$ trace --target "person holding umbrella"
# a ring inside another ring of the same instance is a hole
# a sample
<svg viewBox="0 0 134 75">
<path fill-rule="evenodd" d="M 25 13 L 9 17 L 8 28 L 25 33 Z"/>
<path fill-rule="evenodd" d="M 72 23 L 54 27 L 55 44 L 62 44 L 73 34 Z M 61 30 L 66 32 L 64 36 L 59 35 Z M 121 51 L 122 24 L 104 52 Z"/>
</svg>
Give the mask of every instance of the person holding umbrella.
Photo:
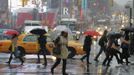
<svg viewBox="0 0 134 75">
<path fill-rule="evenodd" d="M 94 60 L 98 62 L 99 60 L 98 59 L 101 53 L 104 51 L 104 53 L 105 53 L 107 42 L 107 35 L 108 31 L 106 30 L 104 30 L 103 34 L 99 41 L 100 51 L 99 52 L 96 56 Z"/>
<path fill-rule="evenodd" d="M 80 60 L 83 62 L 83 59 L 87 58 L 85 59 L 87 59 L 87 64 L 91 64 L 89 61 L 90 52 L 91 50 L 92 40 L 91 36 L 92 37 L 91 35 L 86 35 L 84 42 L 83 49 L 86 53 L 87 54 L 83 56 Z"/>
<path fill-rule="evenodd" d="M 122 64 L 121 58 L 122 56 L 121 52 L 119 50 L 119 46 L 120 46 L 118 42 L 118 40 L 122 35 L 119 33 L 114 33 L 116 32 L 109 34 L 108 37 L 108 41 L 106 49 L 106 56 L 103 62 L 104 67 L 105 65 L 110 66 L 110 63 L 113 57 L 114 56 L 115 56 L 118 63 L 118 64 Z M 120 55 L 120 59 L 119 57 Z M 119 56 L 118 57 L 118 55 L 119 55 Z"/>
<path fill-rule="evenodd" d="M 129 65 L 127 64 L 131 62 L 128 61 L 128 59 L 130 56 L 129 51 L 130 41 L 129 36 L 129 32 L 127 31 L 125 31 L 124 35 L 121 39 L 122 43 L 121 41 L 122 54 L 123 57 L 121 58 L 122 62 L 124 58 L 126 61 L 126 65 Z"/>
<path fill-rule="evenodd" d="M 47 64 L 46 54 L 47 52 L 46 46 L 47 40 L 46 42 L 47 37 L 43 34 L 46 34 L 47 33 L 45 29 L 36 28 L 36 29 L 31 30 L 30 33 L 34 34 L 39 36 L 37 40 L 38 40 L 39 48 L 39 52 L 38 50 L 37 56 L 38 58 L 37 63 L 40 63 L 40 54 L 43 54 L 44 58 L 44 64 L 43 64 L 46 68 Z"/>
<path fill-rule="evenodd" d="M 38 39 L 39 49 L 38 54 L 37 52 L 38 59 L 37 63 L 40 63 L 40 54 L 42 53 L 44 57 L 44 64 L 43 64 L 46 68 L 47 64 L 46 54 L 47 52 L 46 46 L 47 40 L 46 42 L 47 37 L 43 35 L 39 35 Z"/>
<path fill-rule="evenodd" d="M 54 69 L 60 64 L 61 60 L 63 61 L 62 72 L 63 75 L 68 75 L 66 72 L 66 63 L 68 56 L 69 53 L 68 52 L 67 46 L 68 42 L 68 33 L 66 31 L 62 31 L 57 40 L 58 41 L 53 42 L 56 44 L 54 45 L 59 45 L 60 47 L 61 53 L 57 55 L 58 54 L 53 55 L 56 56 L 56 61 L 52 67 L 51 69 L 51 73 L 54 74 Z"/>
<path fill-rule="evenodd" d="M 110 63 L 114 55 L 116 58 L 118 64 L 122 64 L 123 62 L 122 61 L 121 58 L 122 58 L 122 55 L 121 52 L 119 51 L 119 47 L 120 45 L 118 44 L 118 38 L 114 38 L 111 48 L 109 48 L 110 58 L 108 59 L 108 65 L 110 65 Z M 120 55 L 118 56 L 118 55 Z M 121 56 L 119 57 L 119 56 Z"/>
<path fill-rule="evenodd" d="M 11 41 L 11 45 L 9 49 L 11 52 L 10 57 L 8 61 L 9 62 L 5 62 L 9 64 L 7 65 L 10 65 L 12 59 L 13 59 L 12 55 L 13 56 L 15 49 L 17 49 L 16 45 L 17 47 L 16 43 L 17 45 L 17 39 L 18 39 L 16 34 L 12 36 Z M 22 66 L 24 62 L 24 61 L 22 57 L 17 57 L 20 59 L 21 63 Z"/>
</svg>

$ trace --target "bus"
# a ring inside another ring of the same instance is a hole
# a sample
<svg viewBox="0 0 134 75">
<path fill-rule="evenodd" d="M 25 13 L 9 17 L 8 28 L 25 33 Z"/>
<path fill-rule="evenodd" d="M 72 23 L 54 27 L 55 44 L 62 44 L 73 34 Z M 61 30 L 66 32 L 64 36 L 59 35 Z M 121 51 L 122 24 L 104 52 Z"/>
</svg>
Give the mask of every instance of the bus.
<svg viewBox="0 0 134 75">
<path fill-rule="evenodd" d="M 76 27 L 77 19 L 73 18 L 63 18 L 60 20 L 60 24 L 58 25 L 64 25 L 69 28 L 71 29 L 71 31 L 77 30 L 76 29 Z"/>
<path fill-rule="evenodd" d="M 25 33 L 29 33 L 32 29 L 39 28 L 43 28 L 47 31 L 48 31 L 48 30 L 47 26 L 44 26 L 44 27 L 41 25 L 41 21 L 33 20 L 25 20 L 24 23 L 24 31 Z"/>
</svg>

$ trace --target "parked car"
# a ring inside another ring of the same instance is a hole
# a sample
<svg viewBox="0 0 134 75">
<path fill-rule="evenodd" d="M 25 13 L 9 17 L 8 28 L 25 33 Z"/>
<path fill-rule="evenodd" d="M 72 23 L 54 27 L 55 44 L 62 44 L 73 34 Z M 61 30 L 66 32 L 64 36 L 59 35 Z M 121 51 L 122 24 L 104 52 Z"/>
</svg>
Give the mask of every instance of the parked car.
<svg viewBox="0 0 134 75">
<path fill-rule="evenodd" d="M 39 44 L 38 46 L 37 40 L 38 36 L 37 35 L 29 34 L 22 34 L 18 36 L 17 47 L 21 49 L 26 50 L 24 51 L 28 54 L 36 54 L 37 53 L 39 49 Z M 85 53 L 83 50 L 82 44 L 79 42 L 74 40 L 70 40 L 68 43 L 69 57 L 70 58 L 71 58 L 76 55 L 83 54 Z M 8 48 L 10 47 L 11 43 L 12 42 L 8 39 L 4 40 L 5 39 L 1 40 L 0 41 L 0 52 L 8 53 L 9 52 Z M 47 41 L 47 42 L 46 46 L 48 50 L 48 54 L 51 54 L 52 50 L 54 46 L 54 45 L 50 38 L 48 36 Z"/>
</svg>

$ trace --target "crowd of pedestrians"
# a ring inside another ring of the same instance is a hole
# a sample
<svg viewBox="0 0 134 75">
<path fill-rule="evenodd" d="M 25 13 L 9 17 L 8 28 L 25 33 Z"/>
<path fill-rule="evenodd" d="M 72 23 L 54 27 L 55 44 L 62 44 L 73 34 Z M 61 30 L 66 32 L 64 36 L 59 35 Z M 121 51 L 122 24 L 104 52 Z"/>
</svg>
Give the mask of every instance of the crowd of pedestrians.
<svg viewBox="0 0 134 75">
<path fill-rule="evenodd" d="M 106 57 L 105 58 L 102 64 L 103 65 L 110 66 L 110 63 L 113 57 L 114 56 L 115 56 L 118 64 L 121 64 L 126 63 L 127 66 L 130 62 L 128 59 L 130 56 L 130 50 L 129 49 L 130 45 L 130 41 L 129 32 L 127 31 L 123 32 L 125 33 L 123 34 L 120 33 L 120 37 L 118 36 L 115 37 L 111 35 L 110 37 L 110 35 L 108 36 L 107 30 L 105 30 L 103 35 L 102 36 L 99 41 L 100 49 L 99 53 L 97 55 L 94 60 L 98 62 L 99 60 L 98 59 L 99 55 L 103 52 L 101 51 L 104 51 Z M 120 40 L 120 44 L 119 42 Z M 124 60 L 125 58 L 125 62 Z"/>
<path fill-rule="evenodd" d="M 67 46 L 68 42 L 68 32 L 64 31 L 61 31 L 61 33 L 54 42 L 55 46 L 57 45 L 59 48 L 61 52 L 59 53 L 61 54 L 54 54 L 53 52 L 53 54 L 56 58 L 56 62 L 55 62 L 53 66 L 52 64 L 51 73 L 54 74 L 54 69 L 60 64 L 61 60 L 63 61 L 62 74 L 64 75 L 68 75 L 66 72 L 66 63 L 68 56 L 69 53 L 68 52 Z M 11 42 L 11 46 L 9 47 L 10 53 L 9 61 L 5 63 L 8 63 L 9 67 L 12 59 L 13 59 L 13 55 L 16 57 L 14 58 L 19 58 L 21 62 L 21 64 L 22 66 L 24 62 L 23 57 L 25 55 L 21 55 L 25 53 L 19 49 L 16 48 L 18 48 L 16 44 L 17 44 L 18 35 L 12 35 Z M 40 63 L 40 55 L 41 53 L 44 57 L 44 64 L 43 64 L 45 68 L 47 65 L 47 61 L 46 57 L 47 51 L 46 45 L 47 41 L 46 42 L 47 38 L 45 35 L 39 35 L 38 39 L 37 37 L 37 42 L 39 46 L 37 55 L 38 59 L 37 58 L 37 63 Z M 16 56 L 17 55 L 19 56 Z"/>
<path fill-rule="evenodd" d="M 98 57 L 99 59 L 99 57 L 102 53 L 103 51 L 105 55 L 105 58 L 103 62 L 102 61 L 102 65 L 106 66 L 110 66 L 110 62 L 112 61 L 113 56 L 115 56 L 118 64 L 121 64 L 126 63 L 127 66 L 130 62 L 128 59 L 130 56 L 129 45 L 130 47 L 130 41 L 129 32 L 125 31 L 125 33 L 119 37 L 115 37 L 111 35 L 108 35 L 108 31 L 106 30 L 105 29 L 103 34 L 99 40 L 98 44 L 100 47 L 100 49 L 98 53 L 94 59 L 97 62 L 99 62 Z M 54 42 L 56 48 L 56 46 L 58 46 L 61 52 L 59 53 L 61 54 L 54 54 L 53 52 L 53 54 L 56 58 L 56 60 L 54 64 L 52 65 L 51 69 L 51 73 L 54 74 L 54 69 L 60 64 L 61 60 L 63 61 L 62 72 L 63 75 L 69 75 L 66 72 L 66 67 L 68 55 L 68 53 L 69 55 L 67 46 L 68 42 L 68 32 L 62 31 L 61 33 Z M 47 54 L 46 41 L 47 37 L 43 35 L 40 35 L 38 38 L 39 50 L 37 54 L 38 58 L 37 64 L 38 63 L 40 63 L 40 54 L 42 53 L 44 57 L 44 64 L 45 68 L 47 65 L 46 52 Z M 81 58 L 79 59 L 83 62 L 86 57 L 86 60 L 87 64 L 91 64 L 90 59 L 89 60 L 91 50 L 92 40 L 92 36 L 90 35 L 86 35 L 85 38 L 83 46 L 83 51 L 85 51 L 85 55 Z M 14 35 L 11 40 L 12 40 L 12 44 L 10 48 L 8 49 L 11 50 L 11 55 L 8 62 L 7 62 L 10 66 L 11 59 L 12 61 L 12 56 L 16 47 L 16 43 L 17 37 L 18 36 Z M 21 65 L 23 65 L 24 61 L 22 57 L 18 57 L 20 60 L 21 61 Z M 119 43 L 119 41 L 120 39 L 121 43 Z M 125 58 L 125 62 L 124 60 Z"/>
</svg>

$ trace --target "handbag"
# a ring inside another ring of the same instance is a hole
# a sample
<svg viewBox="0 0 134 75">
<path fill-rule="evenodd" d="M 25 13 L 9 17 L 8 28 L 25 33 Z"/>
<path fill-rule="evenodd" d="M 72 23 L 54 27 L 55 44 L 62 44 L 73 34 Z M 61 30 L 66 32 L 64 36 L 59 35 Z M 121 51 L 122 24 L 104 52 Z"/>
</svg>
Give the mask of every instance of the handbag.
<svg viewBox="0 0 134 75">
<path fill-rule="evenodd" d="M 25 56 L 25 51 L 18 47 L 16 48 L 15 48 L 14 52 L 13 52 L 15 57 L 18 58 Z"/>
<path fill-rule="evenodd" d="M 61 44 L 59 44 L 60 40 L 60 36 L 58 37 L 54 40 L 55 47 L 53 49 L 53 54 L 58 55 L 62 54 L 61 53 L 61 48 L 60 50 Z"/>
<path fill-rule="evenodd" d="M 60 47 L 54 47 L 53 50 L 53 54 L 60 55 L 61 54 L 61 50 Z"/>
<path fill-rule="evenodd" d="M 15 57 L 17 58 L 21 57 L 21 51 L 17 49 L 15 49 L 14 54 Z"/>
</svg>

